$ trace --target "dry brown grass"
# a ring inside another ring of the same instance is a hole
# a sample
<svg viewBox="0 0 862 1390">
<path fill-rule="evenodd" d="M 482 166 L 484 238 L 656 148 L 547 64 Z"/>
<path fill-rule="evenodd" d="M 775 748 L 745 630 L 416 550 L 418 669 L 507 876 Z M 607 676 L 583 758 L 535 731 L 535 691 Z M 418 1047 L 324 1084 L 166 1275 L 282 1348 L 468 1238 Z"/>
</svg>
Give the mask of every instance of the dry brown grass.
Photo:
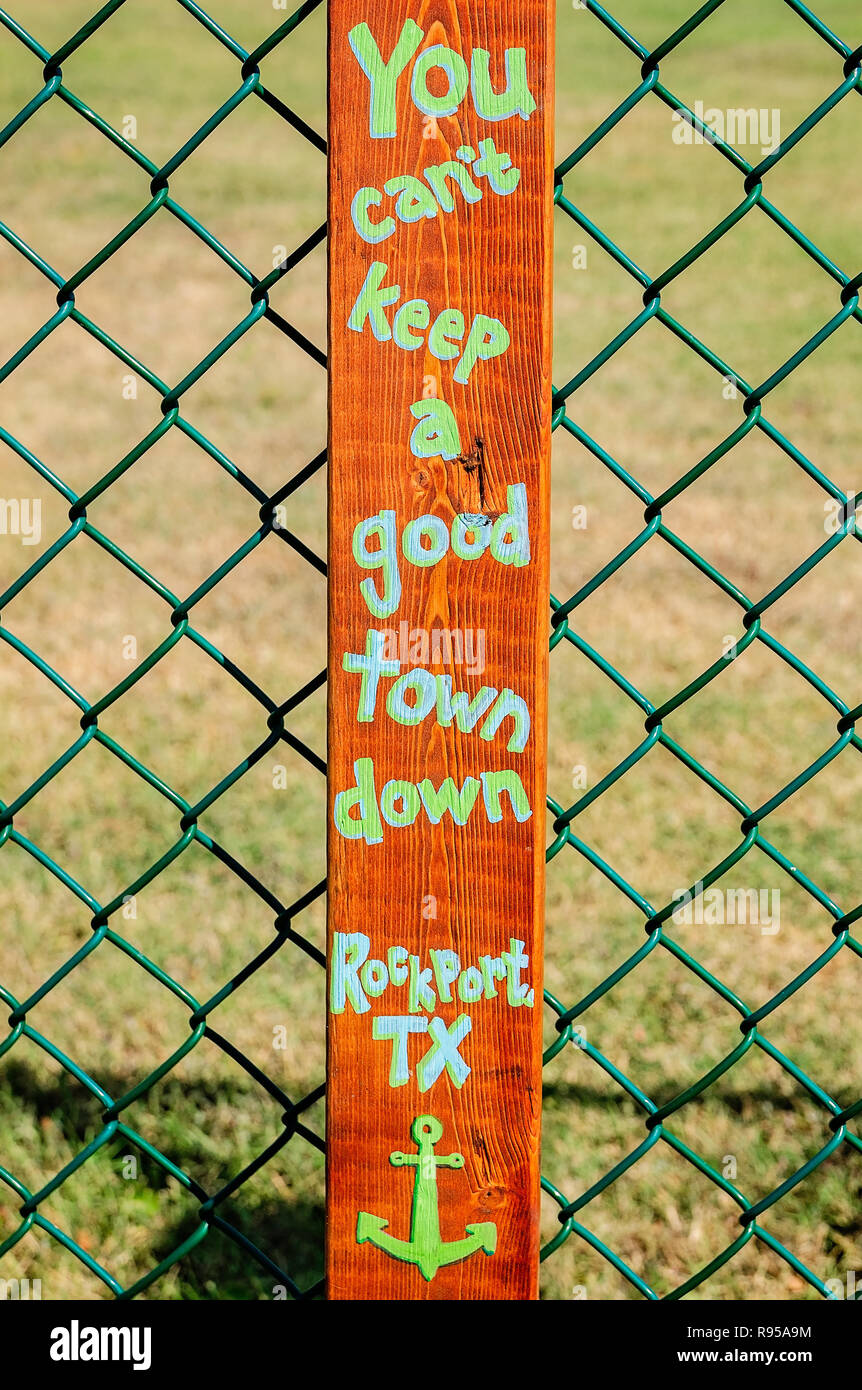
<svg viewBox="0 0 862 1390">
<path fill-rule="evenodd" d="M 668 112 L 645 104 L 568 180 L 568 194 L 655 275 L 740 199 L 739 184 L 712 150 L 674 146 Z M 177 382 L 247 310 L 247 290 L 164 211 L 80 292 L 79 305 L 167 380 Z M 681 475 L 739 422 L 739 402 L 725 401 L 715 375 L 654 323 L 572 400 L 574 418 L 655 494 Z M 836 288 L 755 213 L 666 294 L 667 306 L 752 381 L 766 375 L 836 310 Z M 139 0 L 68 63 L 68 82 L 114 123 L 137 113 L 141 148 L 164 159 L 238 83 L 235 64 L 169 0 Z M 260 274 L 322 219 L 325 162 L 260 104 L 245 103 L 176 177 L 176 196 Z M 124 367 L 72 324 L 64 324 L 0 389 L 1 423 L 78 492 L 100 477 L 159 420 L 158 399 L 141 381 L 136 400 L 123 399 Z M 256 530 L 257 505 L 210 459 L 174 430 L 90 508 L 91 521 L 183 597 Z M 665 521 L 751 597 L 760 596 L 824 540 L 822 492 L 767 440 L 753 435 L 666 510 Z M 657 704 L 709 665 L 740 626 L 738 609 L 657 537 L 578 611 L 577 629 Z M 0 155 L 7 221 L 67 276 L 147 200 L 145 179 L 54 101 Z M 819 696 L 758 644 L 666 724 L 667 731 L 754 806 L 767 799 L 834 739 L 835 719 Z M 150 652 L 169 632 L 166 606 L 83 535 L 3 611 L 3 622 L 91 700 L 128 675 L 124 638 Z M 273 328 L 261 323 L 188 394 L 183 413 L 265 490 L 276 490 L 324 441 L 325 375 Z M 111 735 L 192 801 L 213 786 L 263 737 L 260 707 L 221 669 L 185 640 L 100 722 Z M 659 747 L 577 821 L 578 833 L 658 907 L 739 843 L 739 817 Z M 95 744 L 16 816 L 16 823 L 104 903 L 178 837 L 178 812 Z M 739 1041 L 737 1016 L 667 953 L 658 950 L 584 1018 L 588 1040 L 661 1103 L 706 1070 Z M 194 625 L 279 701 L 324 664 L 325 582 L 271 535 L 194 610 Z M 33 1023 L 117 1096 L 188 1036 L 187 1009 L 107 942 L 33 1010 Z M 123 934 L 203 1000 L 270 940 L 273 914 L 197 845 L 141 892 Z M 735 1207 L 666 1145 L 658 1145 L 582 1214 L 586 1224 L 661 1293 L 676 1287 L 737 1235 Z M 732 1 L 666 65 L 669 86 L 708 105 L 779 105 L 786 130 L 838 81 L 824 46 L 778 4 L 751 13 Z M 246 1073 L 206 1040 L 129 1113 L 129 1122 L 210 1190 L 223 1184 L 280 1132 L 280 1109 Z M 753 1200 L 774 1187 L 826 1141 L 824 1114 L 769 1058 L 755 1051 L 671 1122 L 673 1131 L 715 1167 L 734 1155 L 741 1189 Z M 122 1176 L 126 1141 L 103 1149 L 44 1203 L 44 1212 L 128 1285 L 189 1234 L 196 1204 L 147 1161 L 134 1181 Z M 323 874 L 323 779 L 285 746 L 250 771 L 200 822 L 287 902 Z M 217 1010 L 217 1029 L 296 1098 L 323 1080 L 322 972 L 289 945 Z M 778 990 L 832 941 L 828 915 L 756 850 L 728 876 L 726 887 L 781 888 L 781 929 L 677 927 L 679 942 L 753 1006 Z M 591 989 L 644 941 L 642 917 L 585 861 L 567 849 L 548 870 L 547 986 L 568 1004 Z M 572 1198 L 642 1141 L 644 1122 L 617 1085 L 572 1047 L 547 1069 L 544 1171 Z M 4 1164 L 36 1190 L 99 1132 L 99 1106 L 32 1044 L 21 1042 L 3 1060 Z M 556 436 L 552 544 L 555 593 L 567 597 L 642 528 L 642 508 L 578 443 Z M 575 764 L 595 783 L 642 739 L 642 716 L 586 659 L 564 645 L 552 659 L 550 789 L 566 805 Z M 854 487 L 862 338 L 851 322 L 773 397 L 769 416 L 832 477 Z M 769 818 L 768 837 L 847 910 L 857 902 L 859 758 L 852 748 Z M 844 1105 L 859 1096 L 859 961 L 843 953 L 768 1022 L 767 1035 Z M 89 938 L 89 913 L 18 848 L 0 854 L 0 890 L 8 906 L 1 958 L 3 982 L 22 999 Z M 767 626 L 853 705 L 858 701 L 858 549 L 848 541 L 774 608 Z M 231 1200 L 229 1217 L 306 1286 L 320 1273 L 322 1165 L 313 1150 L 295 1139 Z M 849 181 L 858 112 L 847 102 L 771 177 L 770 194 L 852 274 L 856 269 L 859 205 Z M 823 1279 L 860 1266 L 859 1162 L 842 1150 L 763 1218 L 768 1228 Z M 637 287 L 595 247 L 586 272 L 571 270 L 571 245 L 584 237 L 561 219 L 557 247 L 557 382 L 564 381 L 639 310 Z M 3 800 L 12 800 L 79 735 L 76 709 L 9 648 L 0 665 Z M 635 66 L 589 16 L 560 7 L 559 148 L 570 149 L 636 82 Z M 148 1292 L 151 1298 L 269 1298 L 273 1282 L 215 1232 Z M 0 242 L 0 355 L 12 352 L 54 309 L 48 283 Z M 266 79 L 322 129 L 323 26 L 319 14 L 268 62 Z M 714 1298 L 807 1298 L 812 1290 L 774 1254 L 752 1242 L 701 1291 Z M 31 1232 L 5 1261 L 4 1275 L 41 1277 L 46 1297 L 102 1297 L 99 1281 L 48 1236 Z M 575 1236 L 543 1266 L 546 1297 L 628 1298 L 630 1286 Z M 2 447 L 2 496 L 43 496 L 43 546 L 0 545 L 0 579 L 5 582 L 66 530 L 66 505 Z M 319 343 L 324 336 L 323 251 L 273 292 L 273 304 Z M 13 11 L 50 46 L 59 43 L 92 6 L 19 0 Z M 689 11 L 688 3 L 622 0 L 611 8 L 646 41 L 657 41 Z M 38 88 L 39 69 L 1 36 L 2 121 Z M 320 474 L 290 502 L 294 530 L 323 554 L 325 478 Z M 250 47 L 274 22 L 269 5 L 220 0 L 210 11 Z M 290 728 L 322 752 L 324 703 L 320 693 L 292 717 Z M 818 6 L 841 34 L 853 31 L 850 0 Z M 320 947 L 324 916 L 317 902 L 299 924 Z M 0 1239 L 16 1225 L 16 1200 L 0 1194 Z M 589 508 L 586 531 L 570 526 L 576 504 Z M 288 768 L 287 789 L 272 787 L 276 761 Z"/>
</svg>

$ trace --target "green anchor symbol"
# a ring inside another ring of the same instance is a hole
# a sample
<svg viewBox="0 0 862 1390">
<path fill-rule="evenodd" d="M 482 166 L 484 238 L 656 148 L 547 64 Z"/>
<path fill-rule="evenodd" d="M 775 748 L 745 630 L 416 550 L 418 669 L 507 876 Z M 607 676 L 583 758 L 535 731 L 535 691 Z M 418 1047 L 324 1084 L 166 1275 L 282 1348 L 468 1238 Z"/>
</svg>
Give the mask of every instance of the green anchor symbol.
<svg viewBox="0 0 862 1390">
<path fill-rule="evenodd" d="M 420 1115 L 412 1124 L 411 1135 L 418 1147 L 418 1154 L 410 1155 L 397 1151 L 389 1155 L 392 1166 L 416 1167 L 416 1173 L 409 1240 L 398 1239 L 386 1232 L 388 1220 L 365 1212 L 359 1212 L 357 1223 L 357 1244 L 369 1242 L 394 1258 L 417 1266 L 423 1277 L 430 1282 L 441 1267 L 460 1261 L 482 1249 L 487 1256 L 493 1255 L 496 1247 L 497 1233 L 496 1224 L 489 1222 L 468 1225 L 466 1238 L 449 1242 L 441 1240 L 438 1209 L 437 1167 L 463 1168 L 465 1158 L 459 1153 L 436 1157 L 433 1150 L 443 1133 L 443 1125 L 432 1115 Z"/>
</svg>

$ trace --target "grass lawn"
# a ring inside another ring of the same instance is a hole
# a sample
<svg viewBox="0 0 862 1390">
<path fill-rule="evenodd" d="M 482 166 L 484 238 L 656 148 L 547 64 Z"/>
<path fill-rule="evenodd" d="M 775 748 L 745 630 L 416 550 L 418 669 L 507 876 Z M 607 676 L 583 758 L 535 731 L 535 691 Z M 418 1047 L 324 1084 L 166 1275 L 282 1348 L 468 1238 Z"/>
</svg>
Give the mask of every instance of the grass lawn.
<svg viewBox="0 0 862 1390">
<path fill-rule="evenodd" d="M 325 779 L 295 747 L 278 743 L 198 816 L 202 834 L 110 920 L 130 951 L 106 938 L 28 1012 L 28 1022 L 114 1099 L 126 1095 L 189 1038 L 187 995 L 204 1004 L 272 942 L 275 906 L 300 902 L 324 875 Z M 259 506 L 321 451 L 325 438 L 326 372 L 273 324 L 261 320 L 186 395 L 182 415 L 221 451 L 217 458 L 173 428 L 87 508 L 89 522 L 176 596 L 189 596 L 257 531 Z M 283 1134 L 283 1101 L 313 1097 L 324 1078 L 323 897 L 296 913 L 290 939 L 212 1010 L 212 1031 L 122 1114 L 126 1124 L 209 1194 L 219 1191 Z M 63 67 L 65 85 L 160 165 L 240 86 L 239 62 L 174 0 L 130 0 Z M 676 144 L 670 109 L 650 95 L 567 176 L 566 195 L 652 278 L 660 274 L 743 200 L 742 177 L 707 144 Z M 757 208 L 662 293 L 663 306 L 751 384 L 764 381 L 840 309 L 840 287 Z M 248 286 L 165 207 L 76 292 L 76 306 L 162 381 L 177 384 L 248 312 Z M 743 410 L 718 374 L 654 319 L 568 400 L 569 417 L 656 497 L 740 424 Z M 242 102 L 171 179 L 171 196 L 260 278 L 317 228 L 325 216 L 325 157 L 254 97 Z M 0 425 L 80 496 L 160 422 L 158 392 L 69 319 L 0 385 Z M 149 201 L 149 176 L 55 96 L 0 150 L 1 220 L 67 279 Z M 742 632 L 739 607 L 657 534 L 575 611 L 571 627 L 657 707 L 707 669 Z M 825 491 L 757 429 L 662 510 L 664 524 L 754 601 L 766 594 L 826 540 Z M 752 809 L 764 804 L 836 741 L 836 710 L 766 644 L 755 641 L 719 678 L 663 720 L 664 731 Z M 2 609 L 3 627 L 90 702 L 116 687 L 171 631 L 163 598 L 82 533 Z M 184 637 L 98 723 L 107 735 L 191 806 L 204 798 L 266 738 L 266 709 L 212 652 Z M 180 808 L 95 739 L 15 814 L 15 827 L 102 906 L 123 895 L 180 840 Z M 740 845 L 740 814 L 658 744 L 573 822 L 576 835 L 658 910 Z M 661 66 L 662 82 L 692 107 L 777 109 L 785 136 L 842 81 L 842 60 L 781 0 L 729 0 Z M 740 1042 L 738 1013 L 661 946 L 579 1018 L 586 1040 L 659 1106 L 707 1073 Z M 192 627 L 280 706 L 325 665 L 325 579 L 292 548 L 270 534 L 193 606 Z M 827 1144 L 829 1113 L 765 1051 L 756 1047 L 668 1122 L 667 1130 L 756 1202 Z M 196 1234 L 198 1198 L 118 1131 L 39 1204 L 40 1213 L 127 1288 Z M 658 1143 L 577 1216 L 659 1295 L 675 1289 L 738 1237 L 738 1207 L 670 1144 Z M 780 926 L 669 923 L 668 935 L 753 1009 L 768 1000 L 833 943 L 831 914 L 755 844 L 717 886 L 780 893 Z M 0 1058 L 0 1165 L 36 1193 L 101 1133 L 103 1100 L 26 1036 Z M 584 1193 L 646 1138 L 642 1110 L 584 1049 L 569 1045 L 547 1066 L 543 1171 L 569 1201 Z M 583 855 L 566 846 L 548 867 L 547 988 L 567 1006 L 585 997 L 646 942 L 643 912 Z M 643 716 L 633 700 L 566 641 L 552 655 L 549 781 L 554 800 L 568 808 L 643 741 Z M 766 177 L 766 195 L 848 275 L 857 274 L 862 206 L 852 174 L 862 108 L 852 93 Z M 306 1290 L 322 1275 L 323 1157 L 300 1131 L 219 1207 L 220 1216 Z M 851 318 L 770 396 L 763 414 L 841 489 L 856 491 L 862 336 Z M 0 852 L 0 987 L 22 1002 L 90 940 L 93 910 L 11 839 Z M 567 599 L 644 529 L 643 503 L 573 436 L 554 435 L 552 588 Z M 861 762 L 853 744 L 767 817 L 767 840 L 846 913 L 858 904 Z M 844 1108 L 860 1097 L 860 962 L 846 947 L 761 1025 L 764 1036 Z M 763 625 L 853 708 L 859 701 L 859 549 L 850 537 L 771 607 Z M 643 308 L 638 283 L 562 213 L 557 219 L 555 381 L 567 382 Z M 860 1269 L 862 1158 L 845 1144 L 761 1217 L 761 1225 L 823 1281 Z M 0 649 L 0 797 L 12 803 L 80 737 L 80 708 L 7 640 Z M 562 159 L 640 82 L 639 63 L 594 17 L 559 0 L 558 142 Z M 278 1280 L 216 1226 L 141 1297 L 269 1299 Z M 261 64 L 264 82 L 318 131 L 325 129 L 325 16 L 321 8 Z M 0 497 L 41 499 L 41 543 L 0 535 L 2 589 L 68 532 L 68 502 L 0 441 Z M 56 311 L 55 290 L 43 274 L 0 238 L 0 361 L 10 358 Z M 104 1282 L 44 1229 L 33 1226 L 0 1263 L 0 1277 L 41 1278 L 44 1298 L 108 1297 Z M 816 1291 L 768 1245 L 752 1239 L 692 1297 L 805 1299 Z M 641 1297 L 611 1263 L 575 1234 L 542 1265 L 547 1299 Z M 319 347 L 325 345 L 325 245 L 271 291 L 271 305 Z M 10 13 L 51 52 L 92 13 L 92 0 L 9 0 Z M 41 89 L 41 62 L 0 27 L 0 128 Z M 614 0 L 611 11 L 647 47 L 660 43 L 692 10 L 691 0 Z M 207 12 L 249 51 L 284 17 L 266 0 L 209 0 Z M 325 470 L 318 471 L 287 500 L 290 531 L 319 556 L 325 554 Z M 325 755 L 325 690 L 319 689 L 285 717 L 292 736 Z M 818 0 L 816 11 L 851 47 L 858 41 L 854 0 Z M 0 1183 L 0 1243 L 18 1228 L 21 1198 Z M 300 1116 L 310 1135 L 324 1135 L 322 1101 Z M 128 951 L 142 952 L 182 993 L 143 970 Z M 560 1229 L 548 1197 L 544 1238 Z"/>
</svg>

